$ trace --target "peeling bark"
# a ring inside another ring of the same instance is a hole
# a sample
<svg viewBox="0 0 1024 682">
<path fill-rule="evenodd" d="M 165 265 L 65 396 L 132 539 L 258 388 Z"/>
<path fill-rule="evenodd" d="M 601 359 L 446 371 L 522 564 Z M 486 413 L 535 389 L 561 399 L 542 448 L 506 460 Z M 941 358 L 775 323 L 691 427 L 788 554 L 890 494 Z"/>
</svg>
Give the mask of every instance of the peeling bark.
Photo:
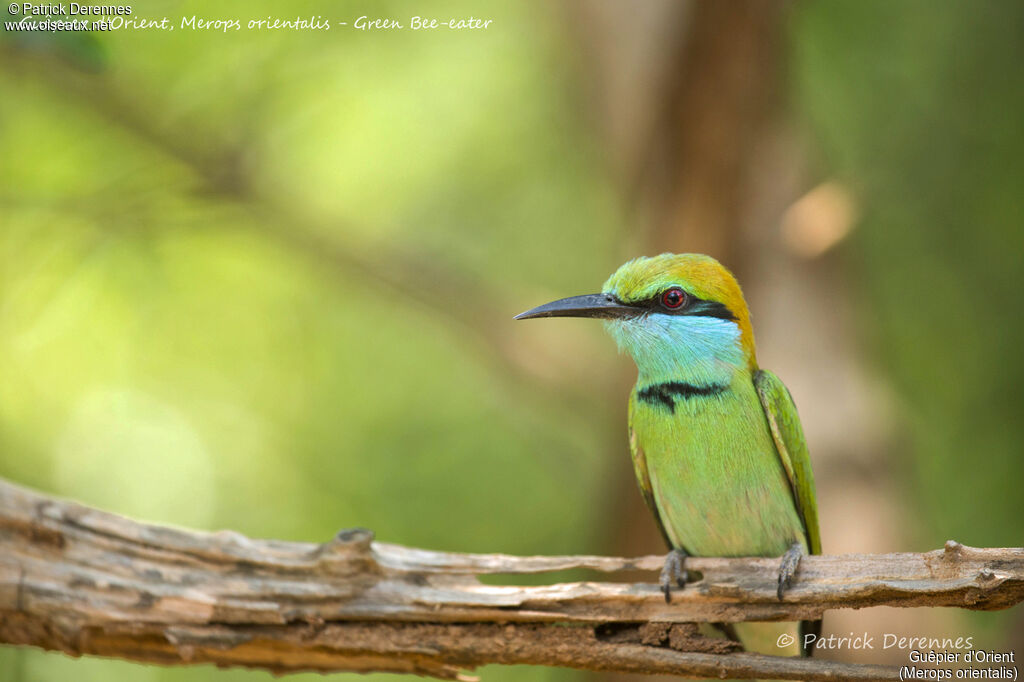
<svg viewBox="0 0 1024 682">
<path fill-rule="evenodd" d="M 775 596 L 776 558 L 691 558 L 687 568 L 703 575 L 666 604 L 656 584 L 581 582 L 526 587 L 482 585 L 477 575 L 535 573 L 580 568 L 609 573 L 661 569 L 662 557 L 523 557 L 435 552 L 375 542 L 369 530 L 352 529 L 323 544 L 255 540 L 230 531 L 205 533 L 146 524 L 46 496 L 0 481 L 0 642 L 169 665 L 207 663 L 289 672 L 305 670 L 409 672 L 456 680 L 464 669 L 491 663 L 549 665 L 598 670 L 738 678 L 815 679 L 892 679 L 896 669 L 732 652 L 729 643 L 700 636 L 688 623 L 813 619 L 829 609 L 874 606 L 952 606 L 988 610 L 1006 608 L 1024 600 L 1024 549 L 977 549 L 950 542 L 942 550 L 921 554 L 814 556 L 804 558 L 792 588 L 781 602 Z"/>
</svg>

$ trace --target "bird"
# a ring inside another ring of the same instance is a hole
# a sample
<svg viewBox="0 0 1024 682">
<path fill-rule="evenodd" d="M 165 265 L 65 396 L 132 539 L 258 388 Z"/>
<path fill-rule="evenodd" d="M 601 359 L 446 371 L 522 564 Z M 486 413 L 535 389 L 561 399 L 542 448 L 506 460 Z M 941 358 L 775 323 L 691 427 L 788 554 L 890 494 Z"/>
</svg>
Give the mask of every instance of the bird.
<svg viewBox="0 0 1024 682">
<path fill-rule="evenodd" d="M 515 319 L 574 317 L 601 319 L 621 351 L 630 354 L 637 368 L 637 380 L 628 401 L 628 440 L 638 486 L 669 548 L 659 584 L 668 603 L 673 585 L 684 588 L 688 575 L 684 565 L 688 556 L 750 556 L 781 557 L 776 579 L 776 595 L 781 601 L 804 555 L 822 553 L 814 479 L 804 433 L 791 393 L 773 372 L 759 368 L 749 310 L 736 277 L 720 262 L 705 254 L 664 254 L 630 260 L 616 270 L 597 293 L 558 299 L 518 314 Z M 766 635 L 778 631 L 778 624 L 737 624 L 718 628 L 750 649 L 769 649 Z M 821 620 L 800 622 L 798 637 L 789 636 L 789 652 L 809 655 L 821 626 Z M 777 627 L 767 634 L 764 625 Z"/>
</svg>

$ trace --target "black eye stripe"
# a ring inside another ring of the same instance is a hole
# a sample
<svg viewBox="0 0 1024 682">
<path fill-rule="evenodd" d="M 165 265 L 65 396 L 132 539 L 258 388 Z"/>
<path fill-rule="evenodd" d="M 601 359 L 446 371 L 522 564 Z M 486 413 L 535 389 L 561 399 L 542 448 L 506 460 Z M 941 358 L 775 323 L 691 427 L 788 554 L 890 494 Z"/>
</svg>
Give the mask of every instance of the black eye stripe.
<svg viewBox="0 0 1024 682">
<path fill-rule="evenodd" d="M 722 303 L 700 299 L 695 299 L 691 305 L 686 308 L 685 314 L 707 317 L 713 317 L 726 320 L 735 321 L 738 319 L 732 311 Z"/>
<path fill-rule="evenodd" d="M 684 290 L 680 289 L 686 298 L 683 305 L 673 309 L 663 305 L 662 298 L 667 290 L 661 292 L 649 299 L 631 304 L 639 308 L 668 315 L 684 315 L 706 317 L 712 317 L 732 321 L 738 320 L 735 314 L 726 306 L 720 302 L 701 299 Z M 675 289 L 679 287 L 671 287 Z"/>
</svg>

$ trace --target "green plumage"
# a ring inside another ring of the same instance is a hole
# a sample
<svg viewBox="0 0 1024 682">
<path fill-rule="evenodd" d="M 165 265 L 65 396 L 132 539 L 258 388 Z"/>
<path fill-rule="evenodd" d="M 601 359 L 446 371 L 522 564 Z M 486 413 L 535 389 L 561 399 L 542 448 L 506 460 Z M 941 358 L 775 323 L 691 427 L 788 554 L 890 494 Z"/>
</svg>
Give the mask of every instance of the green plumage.
<svg viewBox="0 0 1024 682">
<path fill-rule="evenodd" d="M 693 556 L 785 556 L 780 567 L 778 592 L 781 597 L 802 554 L 822 552 L 815 495 L 808 451 L 795 405 L 787 389 L 773 373 L 758 368 L 749 313 L 737 280 L 714 259 L 696 254 L 666 254 L 629 261 L 611 276 L 600 294 L 561 299 L 524 313 L 520 317 L 576 316 L 601 318 L 616 341 L 635 361 L 639 374 L 629 402 L 629 442 L 639 487 L 670 546 Z M 768 653 L 784 653 L 774 644 L 781 624 L 740 624 L 735 628 L 745 646 Z M 671 556 L 663 577 L 667 599 L 672 565 Z M 814 631 L 816 624 L 805 624 L 805 631 Z"/>
<path fill-rule="evenodd" d="M 775 384 L 779 389 L 768 387 L 768 407 L 763 407 L 753 378 L 748 372 L 738 372 L 727 390 L 715 396 L 693 397 L 677 402 L 674 411 L 638 400 L 636 387 L 631 395 L 629 412 L 630 444 L 640 487 L 671 545 L 695 556 L 781 556 L 794 542 L 801 541 L 810 552 L 820 552 L 815 511 L 813 536 L 807 532 L 793 490 L 808 490 L 801 506 L 813 508 L 813 481 L 789 479 L 769 424 L 773 422 L 782 425 L 780 429 L 801 454 L 805 466 L 791 467 L 808 473 L 807 452 L 791 400 L 766 417 L 768 410 L 776 410 L 776 392 L 787 392 L 774 375 L 758 372 L 760 385 Z"/>
<path fill-rule="evenodd" d="M 795 404 L 788 390 L 775 374 L 766 370 L 759 370 L 754 377 L 754 385 L 773 437 L 773 442 L 787 475 L 798 511 L 803 522 L 808 547 L 811 554 L 821 554 L 821 543 L 814 480 L 808 450 Z"/>
</svg>

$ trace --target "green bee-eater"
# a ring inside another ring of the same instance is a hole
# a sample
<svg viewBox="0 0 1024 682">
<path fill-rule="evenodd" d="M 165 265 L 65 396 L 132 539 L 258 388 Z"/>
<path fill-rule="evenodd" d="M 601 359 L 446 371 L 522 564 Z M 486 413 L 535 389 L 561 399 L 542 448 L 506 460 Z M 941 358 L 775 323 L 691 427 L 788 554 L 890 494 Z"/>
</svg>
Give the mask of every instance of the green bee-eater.
<svg viewBox="0 0 1024 682">
<path fill-rule="evenodd" d="M 669 254 L 635 259 L 621 266 L 606 282 L 601 293 L 560 299 L 520 314 L 517 319 L 564 316 L 601 318 L 621 349 L 633 356 L 639 375 L 629 400 L 629 442 L 639 487 L 671 549 L 660 580 L 668 601 L 672 582 L 685 584 L 685 556 L 782 556 L 778 577 L 778 595 L 781 600 L 804 553 L 821 553 L 814 483 L 808 452 L 796 408 L 787 389 L 773 373 L 758 368 L 749 313 L 740 286 L 730 272 L 714 259 L 701 254 Z M 741 625 L 724 630 L 749 646 L 757 639 L 764 640 L 764 627 Z M 801 624 L 804 632 L 816 631 L 821 622 Z"/>
</svg>

